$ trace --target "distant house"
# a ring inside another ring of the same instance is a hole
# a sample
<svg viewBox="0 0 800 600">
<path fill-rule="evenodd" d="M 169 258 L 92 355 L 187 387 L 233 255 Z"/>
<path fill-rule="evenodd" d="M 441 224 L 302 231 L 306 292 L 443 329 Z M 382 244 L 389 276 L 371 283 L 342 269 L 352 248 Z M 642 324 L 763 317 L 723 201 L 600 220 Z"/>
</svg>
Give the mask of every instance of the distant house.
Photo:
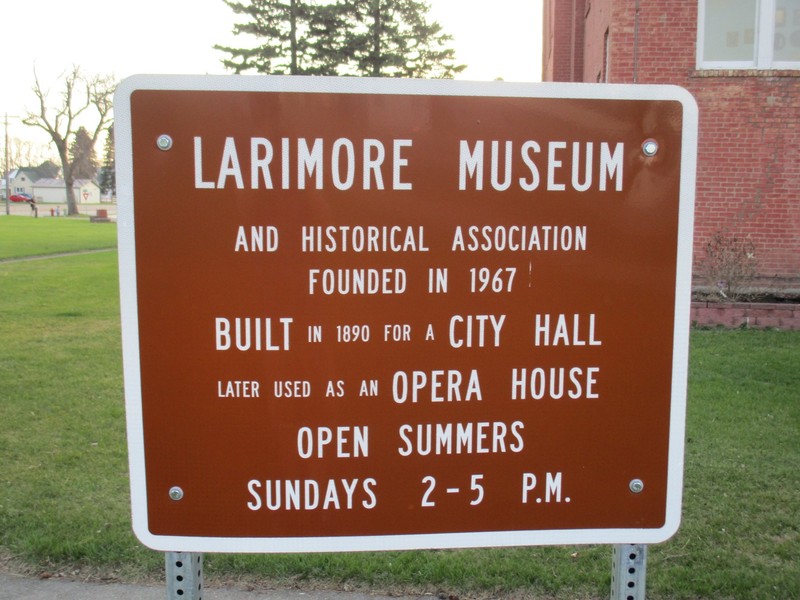
<svg viewBox="0 0 800 600">
<path fill-rule="evenodd" d="M 44 203 L 67 203 L 65 183 L 63 179 L 47 178 L 43 178 L 34 182 L 32 186 L 32 195 L 37 202 Z M 84 179 L 79 179 L 74 182 L 73 188 L 75 195 L 75 199 L 78 205 L 85 204 L 99 204 L 101 200 L 101 195 L 99 186 L 93 181 Z"/>
<path fill-rule="evenodd" d="M 9 190 L 11 195 L 24 193 L 33 196 L 33 184 L 39 177 L 38 172 L 33 168 L 20 168 L 9 171 Z"/>
<path fill-rule="evenodd" d="M 35 197 L 34 190 L 35 184 L 46 178 L 57 178 L 60 171 L 59 167 L 53 162 L 48 160 L 36 167 L 24 167 L 14 169 L 8 172 L 8 188 L 11 195 L 18 194 L 27 194 Z M 5 181 L 4 179 L 2 192 L 5 196 Z M 64 199 L 57 202 L 64 202 L 67 200 Z M 64 187 L 63 181 L 61 182 L 62 188 Z"/>
</svg>

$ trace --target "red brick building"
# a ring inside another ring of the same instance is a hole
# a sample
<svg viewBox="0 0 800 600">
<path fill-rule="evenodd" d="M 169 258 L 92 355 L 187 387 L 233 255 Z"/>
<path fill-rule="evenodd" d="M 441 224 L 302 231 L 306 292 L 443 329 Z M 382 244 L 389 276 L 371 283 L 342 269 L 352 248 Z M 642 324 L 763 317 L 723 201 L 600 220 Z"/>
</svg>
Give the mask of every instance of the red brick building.
<svg viewBox="0 0 800 600">
<path fill-rule="evenodd" d="M 697 100 L 700 113 L 695 231 L 696 284 L 700 284 L 706 245 L 718 230 L 751 246 L 758 272 L 758 283 L 773 289 L 800 289 L 800 0 L 544 0 L 543 80 L 558 81 L 659 84 L 677 84 L 689 90 Z"/>
</svg>

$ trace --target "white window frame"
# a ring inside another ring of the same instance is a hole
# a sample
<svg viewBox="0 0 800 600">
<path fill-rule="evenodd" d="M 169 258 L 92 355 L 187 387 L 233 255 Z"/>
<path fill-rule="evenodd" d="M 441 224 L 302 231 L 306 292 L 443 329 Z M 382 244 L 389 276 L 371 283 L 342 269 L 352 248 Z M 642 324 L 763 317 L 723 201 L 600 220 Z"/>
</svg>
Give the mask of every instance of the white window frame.
<svg viewBox="0 0 800 600">
<path fill-rule="evenodd" d="M 707 61 L 703 59 L 706 6 L 706 0 L 699 0 L 698 11 L 697 36 L 697 70 L 757 69 L 800 69 L 800 61 L 778 61 L 773 59 L 776 0 L 756 0 L 755 46 L 755 56 L 753 61 Z"/>
</svg>

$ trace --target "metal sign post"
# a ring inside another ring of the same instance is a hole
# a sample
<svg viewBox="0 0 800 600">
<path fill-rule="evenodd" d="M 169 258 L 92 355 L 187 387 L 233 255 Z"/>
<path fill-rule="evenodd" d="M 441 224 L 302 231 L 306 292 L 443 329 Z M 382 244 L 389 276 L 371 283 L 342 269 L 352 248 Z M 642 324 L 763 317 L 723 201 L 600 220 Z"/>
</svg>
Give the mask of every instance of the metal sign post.
<svg viewBox="0 0 800 600">
<path fill-rule="evenodd" d="M 165 557 L 167 592 L 167 600 L 203 600 L 203 554 L 188 552 L 166 552 Z"/>
<path fill-rule="evenodd" d="M 647 551 L 647 546 L 642 544 L 622 544 L 613 546 L 611 587 L 610 600 L 645 600 Z M 168 600 L 203 600 L 203 553 L 166 552 L 165 555 L 167 590 Z"/>
<path fill-rule="evenodd" d="M 613 547 L 611 591 L 610 600 L 645 600 L 647 546 L 643 544 L 620 544 Z"/>
</svg>

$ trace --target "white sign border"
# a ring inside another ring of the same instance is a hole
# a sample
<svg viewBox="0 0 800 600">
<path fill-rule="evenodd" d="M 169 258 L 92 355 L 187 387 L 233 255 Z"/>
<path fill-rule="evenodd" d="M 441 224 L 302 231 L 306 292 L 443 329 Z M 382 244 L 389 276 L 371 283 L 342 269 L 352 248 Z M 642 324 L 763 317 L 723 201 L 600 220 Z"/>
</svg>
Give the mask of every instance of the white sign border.
<svg viewBox="0 0 800 600">
<path fill-rule="evenodd" d="M 115 150 L 117 177 L 119 267 L 123 362 L 133 530 L 140 541 L 154 550 L 165 551 L 237 553 L 363 551 L 545 545 L 656 543 L 665 541 L 678 530 L 681 515 L 690 317 L 691 275 L 698 124 L 698 108 L 694 99 L 683 87 L 663 85 L 470 82 L 465 81 L 282 76 L 136 75 L 121 81 L 115 93 Z M 163 536 L 150 533 L 148 522 L 138 325 L 130 95 L 136 90 L 329 93 L 579 99 L 679 101 L 683 108 L 683 119 L 673 353 L 672 388 L 665 524 L 661 528 L 570 529 L 364 536 L 297 537 L 292 538 Z"/>
</svg>

